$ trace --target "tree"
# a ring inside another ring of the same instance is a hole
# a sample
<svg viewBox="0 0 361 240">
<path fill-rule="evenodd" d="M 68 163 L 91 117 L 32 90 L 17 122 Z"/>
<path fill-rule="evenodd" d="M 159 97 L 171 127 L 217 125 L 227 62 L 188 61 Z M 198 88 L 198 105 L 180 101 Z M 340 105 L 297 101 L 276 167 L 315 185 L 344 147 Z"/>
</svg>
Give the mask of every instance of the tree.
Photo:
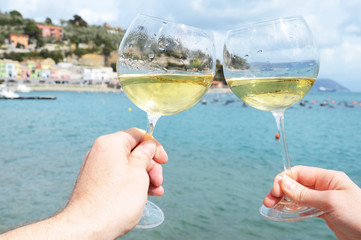
<svg viewBox="0 0 361 240">
<path fill-rule="evenodd" d="M 74 14 L 73 19 L 69 20 L 69 22 L 70 24 L 82 27 L 87 27 L 88 25 L 85 20 L 83 20 L 81 16 L 77 15 L 75 15 Z"/>
<path fill-rule="evenodd" d="M 103 46 L 102 53 L 104 56 L 104 64 L 107 65 L 108 65 L 108 61 L 110 54 L 114 49 L 114 48 L 109 40 L 104 40 L 104 44 Z"/>
<path fill-rule="evenodd" d="M 75 44 L 76 46 L 76 48 L 78 48 L 80 41 L 77 35 L 72 36 L 70 38 L 70 42 Z"/>
<path fill-rule="evenodd" d="M 49 25 L 52 25 L 53 24 L 51 18 L 48 17 L 45 19 L 45 23 Z"/>
<path fill-rule="evenodd" d="M 25 47 L 23 44 L 19 43 L 17 43 L 16 48 L 20 48 L 24 49 Z"/>
<path fill-rule="evenodd" d="M 14 10 L 10 12 L 11 20 L 12 24 L 16 24 L 15 25 L 19 24 L 23 24 L 23 18 L 20 12 L 19 12 L 15 10 Z"/>
<path fill-rule="evenodd" d="M 216 62 L 216 71 L 215 75 L 214 80 L 218 81 L 222 81 L 224 85 L 225 84 L 226 86 L 226 81 L 225 79 L 223 69 L 223 65 L 219 62 L 221 61 L 217 59 Z"/>
<path fill-rule="evenodd" d="M 43 38 L 39 37 L 36 41 L 36 48 L 39 48 L 44 46 L 45 44 L 43 40 Z"/>
<path fill-rule="evenodd" d="M 113 70 L 113 72 L 116 72 L 117 70 L 117 64 L 114 62 L 113 61 L 110 65 Z"/>
<path fill-rule="evenodd" d="M 11 13 L 9 13 L 12 18 L 18 18 L 22 19 L 23 18 L 21 13 L 15 10 L 11 11 L 9 12 Z"/>
<path fill-rule="evenodd" d="M 30 38 L 34 38 L 38 40 L 41 36 L 41 30 L 37 27 L 35 23 L 31 21 L 27 22 L 27 23 L 24 28 L 24 33 L 30 36 L 28 37 Z"/>
</svg>

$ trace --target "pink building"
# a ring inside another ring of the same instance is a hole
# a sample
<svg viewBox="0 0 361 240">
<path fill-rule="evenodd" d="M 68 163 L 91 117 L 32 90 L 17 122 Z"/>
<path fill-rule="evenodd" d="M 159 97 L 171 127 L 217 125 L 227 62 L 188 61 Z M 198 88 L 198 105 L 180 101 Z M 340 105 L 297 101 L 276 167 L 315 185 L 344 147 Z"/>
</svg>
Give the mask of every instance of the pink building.
<svg viewBox="0 0 361 240">
<path fill-rule="evenodd" d="M 60 79 L 60 75 L 58 69 L 51 69 L 50 76 L 50 78 L 55 79 Z"/>
<path fill-rule="evenodd" d="M 62 28 L 57 26 L 45 25 L 37 24 L 37 26 L 42 32 L 42 37 L 50 37 L 61 38 L 62 34 Z"/>
<path fill-rule="evenodd" d="M 31 69 L 27 66 L 22 66 L 21 69 L 21 74 L 20 78 L 23 80 L 28 80 L 26 79 L 30 78 L 31 74 Z"/>
</svg>

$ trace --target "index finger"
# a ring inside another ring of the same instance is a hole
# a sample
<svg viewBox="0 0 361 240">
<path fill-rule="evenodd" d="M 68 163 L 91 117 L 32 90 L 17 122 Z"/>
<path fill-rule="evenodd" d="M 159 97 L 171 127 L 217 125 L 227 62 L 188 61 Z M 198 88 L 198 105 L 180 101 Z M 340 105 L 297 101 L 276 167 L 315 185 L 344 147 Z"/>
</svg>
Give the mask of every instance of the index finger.
<svg viewBox="0 0 361 240">
<path fill-rule="evenodd" d="M 124 130 L 114 133 L 113 135 L 119 139 L 117 139 L 119 142 L 117 144 L 119 148 L 123 148 L 123 150 L 130 153 L 143 139 L 145 134 L 145 131 L 141 129 L 135 128 L 131 128 L 129 129 Z"/>
<path fill-rule="evenodd" d="M 124 133 L 125 133 L 130 136 L 123 139 L 124 146 L 125 148 L 129 153 L 142 142 L 146 141 L 147 140 L 151 140 L 155 142 L 156 144 L 156 151 L 153 158 L 154 161 L 160 164 L 165 164 L 168 160 L 168 156 L 162 145 L 151 135 L 146 133 L 144 130 L 136 128 L 132 128 L 115 133 L 120 136 L 124 135 Z"/>
</svg>

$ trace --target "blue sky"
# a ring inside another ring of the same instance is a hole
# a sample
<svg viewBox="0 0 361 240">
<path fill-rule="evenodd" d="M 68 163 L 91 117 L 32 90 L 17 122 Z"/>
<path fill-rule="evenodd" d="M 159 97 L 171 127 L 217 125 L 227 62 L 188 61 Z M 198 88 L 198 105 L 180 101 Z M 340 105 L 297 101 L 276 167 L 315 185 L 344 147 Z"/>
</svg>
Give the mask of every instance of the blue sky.
<svg viewBox="0 0 361 240">
<path fill-rule="evenodd" d="M 308 23 L 320 48 L 321 56 L 321 65 L 319 78 L 331 78 L 352 90 L 361 92 L 361 0 L 329 0 L 325 1 L 317 0 L 208 0 L 181 0 L 177 1 L 167 0 L 73 0 L 63 0 L 59 1 L 45 0 L 0 0 L 0 11 L 19 10 L 25 18 L 32 18 L 42 22 L 48 16 L 56 23 L 61 19 L 67 20 L 72 18 L 74 14 L 78 14 L 90 24 L 102 24 L 106 22 L 112 25 L 127 28 L 134 17 L 139 13 L 158 17 L 214 31 L 216 38 L 217 57 L 221 59 L 225 31 L 249 23 L 289 16 L 302 15 Z"/>
</svg>

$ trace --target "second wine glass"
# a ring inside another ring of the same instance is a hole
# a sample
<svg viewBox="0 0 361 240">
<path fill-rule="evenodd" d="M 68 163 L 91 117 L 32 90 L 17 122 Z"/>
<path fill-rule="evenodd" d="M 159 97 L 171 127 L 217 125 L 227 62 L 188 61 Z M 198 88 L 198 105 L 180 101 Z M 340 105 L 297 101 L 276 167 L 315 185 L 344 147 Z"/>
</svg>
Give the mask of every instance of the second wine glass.
<svg viewBox="0 0 361 240">
<path fill-rule="evenodd" d="M 284 127 L 284 113 L 285 109 L 300 101 L 313 86 L 319 71 L 319 53 L 307 24 L 302 17 L 288 17 L 254 24 L 234 30 L 228 31 L 224 48 L 224 73 L 228 84 L 235 95 L 251 106 L 260 110 L 271 111 L 275 118 L 279 132 L 284 171 L 292 177 Z M 299 205 L 291 201 L 285 197 L 273 208 L 260 207 L 260 212 L 264 217 L 278 221 L 294 221 L 317 216 L 323 213 L 319 210 Z"/>
<path fill-rule="evenodd" d="M 118 53 L 118 60 L 117 64 L 119 81 L 125 93 L 132 102 L 147 113 L 148 118 L 147 129 L 147 135 L 152 135 L 155 126 L 160 116 L 176 114 L 185 111 L 197 103 L 207 91 L 211 84 L 215 70 L 215 51 L 213 33 L 208 31 L 181 24 L 143 15 L 138 15 L 131 24 L 121 42 Z M 164 215 L 161 209 L 154 204 L 148 201 L 141 219 L 137 226 L 139 228 L 149 228 L 156 227 L 164 221 Z"/>
</svg>

